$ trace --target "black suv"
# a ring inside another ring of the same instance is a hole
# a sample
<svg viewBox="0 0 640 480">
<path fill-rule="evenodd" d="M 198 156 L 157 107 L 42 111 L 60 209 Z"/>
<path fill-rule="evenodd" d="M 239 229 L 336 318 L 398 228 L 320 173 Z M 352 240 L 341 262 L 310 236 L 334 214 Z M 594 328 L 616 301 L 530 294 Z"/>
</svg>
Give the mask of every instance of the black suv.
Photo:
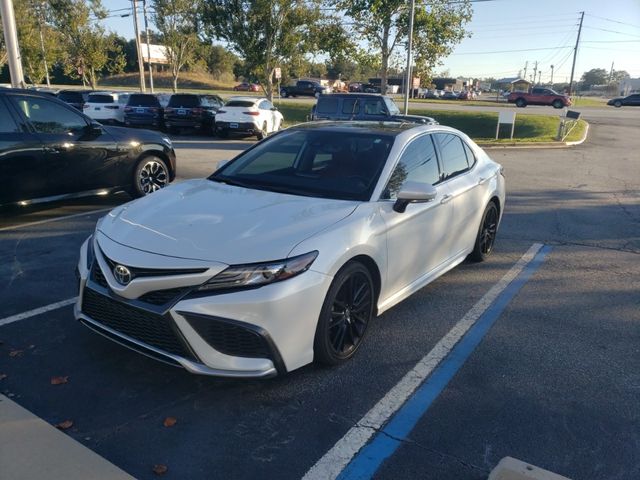
<svg viewBox="0 0 640 480">
<path fill-rule="evenodd" d="M 93 92 L 93 90 L 62 90 L 57 93 L 57 98 L 66 103 L 72 106 L 78 110 L 83 112 L 83 105 L 87 102 L 89 94 Z"/>
<path fill-rule="evenodd" d="M 128 126 L 139 126 L 159 128 L 163 128 L 163 110 L 158 98 L 152 94 L 131 94 L 124 109 L 124 123 Z"/>
<path fill-rule="evenodd" d="M 320 96 L 312 109 L 311 120 L 320 120 L 347 121 L 351 120 L 366 121 L 398 121 L 427 124 L 438 124 L 433 118 L 429 117 L 413 115 L 403 115 L 390 97 L 377 94 L 355 93 L 346 93 L 344 94 L 332 94 Z"/>
<path fill-rule="evenodd" d="M 174 179 L 176 164 L 175 152 L 169 140 L 156 132 L 101 125 L 62 101 L 47 94 L 17 89 L 0 89 L 0 169 L 2 173 L 3 187 L 0 191 L 0 205 L 37 200 L 47 200 L 72 194 L 125 190 L 136 196 L 143 196 L 167 185 Z"/>
<path fill-rule="evenodd" d="M 185 94 L 175 94 L 171 96 L 167 106 L 164 110 L 164 119 L 166 128 L 172 133 L 178 133 L 180 129 L 185 128 L 195 129 L 202 132 L 207 132 L 215 134 L 215 115 L 225 102 L 219 96 L 215 95 Z"/>
</svg>

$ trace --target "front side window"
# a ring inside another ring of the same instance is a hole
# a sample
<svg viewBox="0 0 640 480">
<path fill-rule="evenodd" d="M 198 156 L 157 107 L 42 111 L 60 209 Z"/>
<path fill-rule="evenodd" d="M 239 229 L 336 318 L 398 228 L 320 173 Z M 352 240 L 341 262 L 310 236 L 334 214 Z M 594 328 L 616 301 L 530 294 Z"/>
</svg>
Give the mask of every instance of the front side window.
<svg viewBox="0 0 640 480">
<path fill-rule="evenodd" d="M 458 136 L 451 134 L 438 133 L 434 135 L 439 144 L 445 177 L 450 178 L 466 171 L 469 167 L 466 154 L 462 140 Z"/>
<path fill-rule="evenodd" d="M 215 181 L 237 184 L 250 188 L 266 190 L 297 195 L 345 200 L 369 200 L 394 141 L 394 137 L 386 134 L 319 130 L 310 129 L 289 131 L 278 135 L 241 155 L 225 166 L 210 178 Z"/>
<path fill-rule="evenodd" d="M 383 103 L 379 98 L 375 100 L 365 100 L 365 115 L 384 115 L 386 112 Z"/>
<path fill-rule="evenodd" d="M 384 97 L 384 99 L 387 109 L 391 115 L 396 115 L 400 113 L 399 109 L 392 99 L 387 97 Z"/>
<path fill-rule="evenodd" d="M 396 199 L 398 193 L 401 189 L 405 182 L 409 181 L 432 184 L 436 184 L 440 179 L 440 172 L 435 149 L 431 135 L 424 135 L 413 140 L 407 147 L 402 154 L 399 161 L 390 178 L 386 188 L 382 195 L 382 199 Z"/>
<path fill-rule="evenodd" d="M 62 134 L 73 135 L 83 132 L 88 124 L 82 116 L 56 103 L 43 98 L 24 96 L 16 96 L 11 99 L 23 113 L 37 132 L 45 134 Z"/>
<path fill-rule="evenodd" d="M 7 107 L 0 98 L 0 134 L 5 133 L 12 133 L 21 132 L 18 126 L 15 122 Z"/>
<path fill-rule="evenodd" d="M 335 114 L 338 109 L 338 104 L 339 100 L 338 97 L 326 96 L 328 97 L 322 97 L 318 100 L 317 105 L 317 113 L 322 114 Z"/>
</svg>

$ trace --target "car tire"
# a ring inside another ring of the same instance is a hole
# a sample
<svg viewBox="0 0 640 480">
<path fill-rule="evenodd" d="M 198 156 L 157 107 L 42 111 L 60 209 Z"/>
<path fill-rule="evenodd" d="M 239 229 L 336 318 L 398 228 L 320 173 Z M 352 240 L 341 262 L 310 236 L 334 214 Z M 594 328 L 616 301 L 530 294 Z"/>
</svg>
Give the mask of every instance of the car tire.
<svg viewBox="0 0 640 480">
<path fill-rule="evenodd" d="M 523 108 L 527 106 L 527 104 L 526 100 L 522 98 L 518 98 L 515 102 L 515 105 L 520 108 Z"/>
<path fill-rule="evenodd" d="M 477 262 L 485 261 L 493 251 L 499 218 L 498 209 L 495 202 L 490 201 L 485 209 L 475 242 L 473 251 L 469 256 L 470 260 Z"/>
<path fill-rule="evenodd" d="M 222 129 L 218 130 L 218 135 L 220 138 L 227 139 L 229 138 L 229 130 L 227 129 Z"/>
<path fill-rule="evenodd" d="M 552 106 L 556 109 L 560 109 L 564 107 L 564 105 L 562 101 L 560 100 L 555 100 L 552 102 Z"/>
<path fill-rule="evenodd" d="M 132 187 L 130 191 L 131 195 L 136 198 L 142 197 L 150 194 L 168 185 L 170 180 L 169 170 L 164 160 L 157 156 L 153 155 L 143 157 L 139 162 L 134 170 L 133 181 Z"/>
<path fill-rule="evenodd" d="M 358 262 L 351 262 L 344 266 L 334 278 L 325 298 L 320 314 L 314 338 L 314 360 L 319 363 L 327 365 L 338 365 L 352 358 L 360 346 L 373 316 L 375 300 L 375 291 L 370 272 L 364 265 Z"/>
<path fill-rule="evenodd" d="M 616 101 L 613 103 L 614 107 L 619 108 L 622 106 L 622 102 L 620 101 Z"/>
<path fill-rule="evenodd" d="M 267 137 L 268 135 L 268 129 L 267 122 L 264 122 L 262 128 L 256 135 L 257 139 L 260 140 L 261 140 Z"/>
</svg>

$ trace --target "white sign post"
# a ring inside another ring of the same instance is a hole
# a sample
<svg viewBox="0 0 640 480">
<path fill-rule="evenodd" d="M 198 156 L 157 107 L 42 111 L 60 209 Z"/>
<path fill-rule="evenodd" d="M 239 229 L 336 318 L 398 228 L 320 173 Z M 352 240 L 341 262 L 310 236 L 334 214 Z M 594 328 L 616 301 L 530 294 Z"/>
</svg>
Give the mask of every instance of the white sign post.
<svg viewBox="0 0 640 480">
<path fill-rule="evenodd" d="M 280 67 L 276 67 L 274 70 L 274 75 L 277 80 L 278 99 L 280 102 L 280 85 L 281 73 L 281 69 Z"/>
<path fill-rule="evenodd" d="M 502 124 L 511 124 L 511 131 L 510 138 L 512 141 L 514 131 L 516 115 L 516 112 L 512 111 L 500 111 L 496 131 L 496 140 L 498 139 L 500 126 Z"/>
</svg>

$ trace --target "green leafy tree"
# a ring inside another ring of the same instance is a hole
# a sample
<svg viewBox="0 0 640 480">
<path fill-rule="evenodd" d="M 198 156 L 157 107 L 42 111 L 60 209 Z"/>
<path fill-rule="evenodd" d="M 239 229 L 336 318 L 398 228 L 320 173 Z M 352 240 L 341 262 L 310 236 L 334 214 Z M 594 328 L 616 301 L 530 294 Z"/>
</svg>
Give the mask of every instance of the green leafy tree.
<svg viewBox="0 0 640 480">
<path fill-rule="evenodd" d="M 162 42 L 166 50 L 166 56 L 173 79 L 173 91 L 177 93 L 179 74 L 184 67 L 195 61 L 199 45 L 197 22 L 197 13 L 199 6 L 199 0 L 155 0 L 153 19 L 160 34 Z"/>
<path fill-rule="evenodd" d="M 414 45 L 414 58 L 418 75 L 430 72 L 434 66 L 438 65 L 440 59 L 449 53 L 455 44 L 459 43 L 465 35 L 464 24 L 471 19 L 471 8 L 468 0 L 453 3 L 446 0 L 416 0 L 415 9 L 413 37 Z M 381 87 L 385 92 L 392 57 L 397 48 L 407 41 L 410 11 L 407 0 L 334 0 L 335 5 L 353 20 L 355 32 L 363 36 L 380 56 L 380 65 Z"/>
<path fill-rule="evenodd" d="M 245 61 L 241 70 L 246 73 L 245 77 L 255 78 L 262 86 L 269 99 L 273 98 L 275 68 L 290 65 L 299 65 L 305 54 L 313 50 L 314 42 L 311 32 L 322 17 L 319 7 L 319 0 L 216 0 L 205 2 L 202 12 L 202 22 L 209 37 L 225 41 Z"/>
<path fill-rule="evenodd" d="M 107 15 L 99 0 L 50 0 L 52 20 L 62 38 L 64 71 L 69 76 L 82 79 L 83 84 L 87 83 L 95 90 L 101 74 L 121 71 L 124 61 L 123 54 L 121 48 L 116 42 L 116 35 L 107 33 L 100 21 Z"/>
<path fill-rule="evenodd" d="M 604 85 L 608 83 L 609 76 L 609 72 L 607 70 L 600 68 L 594 68 L 584 73 L 581 78 L 583 89 L 588 90 L 594 85 Z"/>
</svg>

